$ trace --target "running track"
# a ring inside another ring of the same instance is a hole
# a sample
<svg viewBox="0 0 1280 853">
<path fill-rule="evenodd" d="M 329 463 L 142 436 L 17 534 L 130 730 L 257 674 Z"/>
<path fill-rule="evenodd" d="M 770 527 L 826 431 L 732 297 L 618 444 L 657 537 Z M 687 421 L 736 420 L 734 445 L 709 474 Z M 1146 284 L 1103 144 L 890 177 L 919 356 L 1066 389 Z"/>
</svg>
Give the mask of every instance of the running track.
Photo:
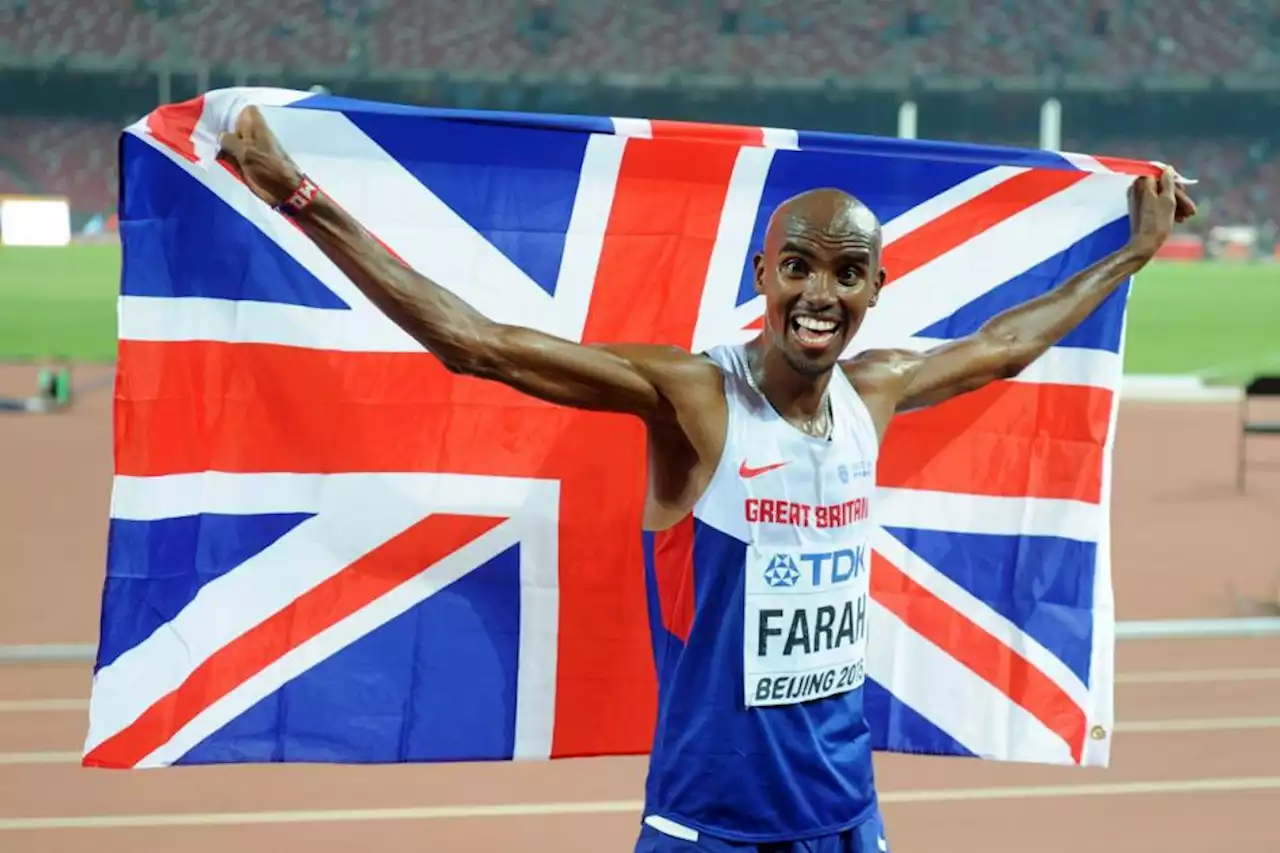
<svg viewBox="0 0 1280 853">
<path fill-rule="evenodd" d="M 645 762 L 636 759 L 507 765 L 352 767 L 250 766 L 122 773 L 82 770 L 76 763 L 84 733 L 88 667 L 70 665 L 0 665 L 0 849 L 8 853 L 43 851 L 235 850 L 241 853 L 303 849 L 314 851 L 627 851 L 634 837 Z M 877 763 L 893 851 L 931 851 L 1249 853 L 1275 850 L 1275 804 L 1280 803 L 1280 637 L 1241 640 L 1130 642 L 1119 647 L 1117 701 L 1120 725 L 1111 769 L 1092 771 L 881 755 Z M 1233 615 L 1243 609 L 1236 595 L 1276 600 L 1280 558 L 1280 468 L 1257 469 L 1249 497 L 1234 495 L 1234 406 L 1124 406 L 1115 470 L 1114 545 L 1117 593 L 1122 619 Z M 110 467 L 109 397 L 99 392 L 73 414 L 55 417 L 0 416 L 0 643 L 92 641 L 95 634 Z M 1257 443 L 1257 459 L 1277 465 L 1280 449 Z M 14 375 L 0 372 L 0 391 L 16 391 Z"/>
</svg>

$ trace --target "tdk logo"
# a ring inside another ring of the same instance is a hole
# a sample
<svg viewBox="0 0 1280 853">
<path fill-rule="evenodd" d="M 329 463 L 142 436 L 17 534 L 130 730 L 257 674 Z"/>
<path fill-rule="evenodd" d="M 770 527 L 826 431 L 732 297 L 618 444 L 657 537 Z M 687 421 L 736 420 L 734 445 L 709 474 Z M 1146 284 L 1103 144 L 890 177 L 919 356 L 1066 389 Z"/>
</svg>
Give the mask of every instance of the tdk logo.
<svg viewBox="0 0 1280 853">
<path fill-rule="evenodd" d="M 769 586 L 777 588 L 786 588 L 794 586 L 800 577 L 800 572 L 792 558 L 783 554 L 778 554 L 773 557 L 764 572 L 764 579 Z"/>
<path fill-rule="evenodd" d="M 865 546 L 860 545 L 853 548 L 829 552 L 802 553 L 797 555 L 777 554 L 771 558 L 763 574 L 765 582 L 772 588 L 793 588 L 802 576 L 802 571 L 808 571 L 812 587 L 818 587 L 825 583 L 838 584 L 855 578 L 866 571 Z"/>
</svg>

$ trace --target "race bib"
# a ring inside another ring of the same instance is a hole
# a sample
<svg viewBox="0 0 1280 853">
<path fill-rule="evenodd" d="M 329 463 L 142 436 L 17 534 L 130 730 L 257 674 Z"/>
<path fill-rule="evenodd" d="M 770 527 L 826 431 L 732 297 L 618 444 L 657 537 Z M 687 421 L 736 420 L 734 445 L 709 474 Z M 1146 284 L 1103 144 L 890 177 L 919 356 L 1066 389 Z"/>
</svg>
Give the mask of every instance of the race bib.
<svg viewBox="0 0 1280 853">
<path fill-rule="evenodd" d="M 745 697 L 747 706 L 776 706 L 815 700 L 859 688 L 865 679 L 870 557 L 868 546 L 864 543 L 829 550 L 748 548 L 746 562 L 744 642 Z"/>
</svg>

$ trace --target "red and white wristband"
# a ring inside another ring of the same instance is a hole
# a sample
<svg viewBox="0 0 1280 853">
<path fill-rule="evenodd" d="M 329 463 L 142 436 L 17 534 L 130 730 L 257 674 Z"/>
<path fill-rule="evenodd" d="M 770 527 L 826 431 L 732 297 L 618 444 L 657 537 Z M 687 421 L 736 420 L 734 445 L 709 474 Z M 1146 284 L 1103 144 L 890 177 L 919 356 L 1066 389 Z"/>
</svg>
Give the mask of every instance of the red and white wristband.
<svg viewBox="0 0 1280 853">
<path fill-rule="evenodd" d="M 289 216 L 296 216 L 306 210 L 321 194 L 318 185 L 308 177 L 304 175 L 296 189 L 283 202 L 276 206 L 277 211 Z"/>
</svg>

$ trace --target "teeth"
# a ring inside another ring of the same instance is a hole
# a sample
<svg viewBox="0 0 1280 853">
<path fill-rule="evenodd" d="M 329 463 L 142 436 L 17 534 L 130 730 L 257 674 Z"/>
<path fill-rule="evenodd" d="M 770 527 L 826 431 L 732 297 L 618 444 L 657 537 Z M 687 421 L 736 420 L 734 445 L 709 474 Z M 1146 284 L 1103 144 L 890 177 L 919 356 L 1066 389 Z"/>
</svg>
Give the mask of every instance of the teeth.
<svg viewBox="0 0 1280 853">
<path fill-rule="evenodd" d="M 835 329 L 838 324 L 834 321 L 826 320 L 805 316 L 800 316 L 795 320 L 800 326 L 811 331 L 824 332 L 831 331 Z"/>
</svg>

